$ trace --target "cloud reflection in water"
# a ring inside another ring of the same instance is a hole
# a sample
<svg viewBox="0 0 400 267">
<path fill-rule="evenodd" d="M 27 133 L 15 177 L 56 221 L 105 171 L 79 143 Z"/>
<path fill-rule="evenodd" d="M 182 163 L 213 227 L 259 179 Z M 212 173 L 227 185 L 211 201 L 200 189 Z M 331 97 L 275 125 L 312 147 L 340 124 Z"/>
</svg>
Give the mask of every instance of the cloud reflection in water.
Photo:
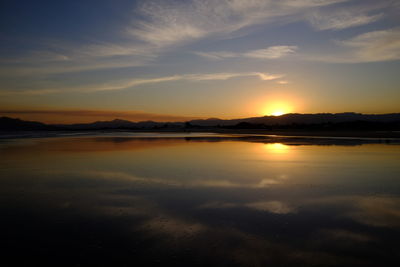
<svg viewBox="0 0 400 267">
<path fill-rule="evenodd" d="M 0 150 L 8 155 L 1 163 L 1 188 L 2 229 L 7 229 L 4 239 L 5 251 L 14 258 L 14 263 L 23 263 L 23 259 L 50 264 L 65 259 L 60 265 L 70 265 L 148 263 L 182 265 L 263 266 L 267 264 L 289 266 L 314 265 L 335 266 L 352 265 L 373 266 L 379 263 L 387 266 L 398 257 L 394 250 L 399 237 L 400 201 L 397 179 L 400 169 L 393 155 L 400 155 L 397 145 L 366 145 L 353 147 L 274 144 L 251 142 L 199 142 L 182 139 L 158 139 L 66 138 L 40 140 L 20 145 L 1 145 Z"/>
</svg>

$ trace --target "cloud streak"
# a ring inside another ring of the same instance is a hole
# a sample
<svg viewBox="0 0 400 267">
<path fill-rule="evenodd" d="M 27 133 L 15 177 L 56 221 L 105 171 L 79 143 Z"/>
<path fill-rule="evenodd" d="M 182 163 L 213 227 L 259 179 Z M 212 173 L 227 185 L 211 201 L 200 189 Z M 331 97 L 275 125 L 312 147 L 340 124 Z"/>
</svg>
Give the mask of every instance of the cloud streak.
<svg viewBox="0 0 400 267">
<path fill-rule="evenodd" d="M 0 95 L 40 95 L 56 93 L 77 92 L 83 93 L 103 91 L 123 90 L 149 84 L 153 84 L 176 81 L 200 82 L 203 81 L 222 81 L 234 78 L 245 77 L 257 77 L 263 81 L 267 81 L 276 80 L 285 76 L 284 74 L 274 74 L 258 72 L 245 72 L 241 73 L 220 73 L 198 74 L 192 74 L 176 75 L 152 78 L 132 79 L 121 81 L 115 81 L 111 83 L 90 85 L 55 89 L 22 90 L 16 91 L 0 91 Z"/>
<path fill-rule="evenodd" d="M 126 28 L 126 33 L 134 38 L 158 47 L 162 47 L 180 44 L 207 36 L 221 34 L 228 34 L 250 26 L 265 23 L 271 20 L 285 17 L 292 16 L 291 20 L 297 16 L 299 20 L 302 18 L 301 14 L 310 9 L 321 7 L 347 1 L 348 0 L 286 0 L 276 1 L 254 0 L 249 1 L 237 0 L 194 0 L 192 1 L 179 2 L 161 1 L 146 1 L 141 5 L 137 11 L 138 15 L 144 19 L 140 20 L 134 20 L 131 26 Z"/>
<path fill-rule="evenodd" d="M 343 11 L 339 13 L 327 14 L 315 13 L 309 17 L 309 21 L 316 29 L 321 30 L 340 30 L 358 26 L 369 24 L 377 21 L 384 17 L 382 13 L 372 15 L 362 14 L 356 15 L 352 12 Z"/>
<path fill-rule="evenodd" d="M 283 57 L 293 53 L 297 50 L 297 46 L 272 46 L 265 49 L 254 50 L 243 54 L 243 56 L 251 58 L 266 59 L 274 59 Z"/>
<path fill-rule="evenodd" d="M 374 31 L 361 34 L 349 39 L 335 42 L 343 49 L 341 51 L 333 53 L 330 55 L 319 55 L 305 56 L 304 59 L 333 63 L 356 63 L 379 62 L 400 60 L 400 28 L 393 28 L 385 30 Z"/>
<path fill-rule="evenodd" d="M 257 72 L 245 72 L 243 73 L 221 73 L 199 74 L 189 74 L 168 76 L 155 78 L 139 79 L 133 79 L 121 82 L 114 83 L 107 85 L 98 86 L 83 88 L 81 90 L 90 92 L 97 91 L 122 90 L 136 87 L 141 85 L 161 83 L 175 81 L 187 81 L 191 82 L 210 81 L 222 81 L 234 78 L 245 77 L 257 77 L 264 81 L 276 80 L 285 76 L 282 74 L 273 74 Z"/>
<path fill-rule="evenodd" d="M 388 17 L 392 16 L 387 10 L 389 9 L 394 10 L 399 8 L 394 1 L 387 0 L 377 1 L 370 1 L 366 0 L 364 1 L 352 1 L 356 3 L 349 5 L 339 6 L 335 6 L 331 8 L 322 8 L 313 10 L 305 15 L 306 20 L 317 30 L 331 30 L 336 31 L 370 24 Z"/>
<path fill-rule="evenodd" d="M 361 34 L 351 39 L 340 42 L 343 46 L 348 47 L 354 49 L 355 58 L 362 62 L 388 61 L 400 59 L 400 28 L 376 31 Z"/>
<path fill-rule="evenodd" d="M 130 24 L 125 26 L 119 37 L 120 41 L 95 41 L 84 44 L 74 44 L 48 39 L 41 44 L 42 49 L 38 48 L 17 58 L 7 59 L 4 66 L 0 71 L 3 75 L 11 76 L 44 75 L 144 66 L 154 63 L 158 56 L 169 49 L 189 42 L 207 37 L 219 39 L 228 37 L 233 33 L 252 26 L 263 24 L 267 26 L 277 22 L 282 23 L 305 20 L 310 22 L 316 30 L 339 30 L 375 22 L 383 17 L 382 9 L 392 5 L 390 1 L 383 1 L 379 3 L 358 5 L 351 7 L 342 7 L 334 4 L 349 2 L 349 0 L 286 0 L 276 1 L 254 0 L 211 0 L 167 1 L 150 0 L 142 2 L 136 6 Z M 241 57 L 257 59 L 277 59 L 293 53 L 298 47 L 283 45 L 240 53 L 222 51 L 218 52 L 195 52 L 206 58 L 219 59 Z"/>
<path fill-rule="evenodd" d="M 242 53 L 237 53 L 224 51 L 216 52 L 195 52 L 195 54 L 206 58 L 220 60 L 218 59 L 233 58 L 242 57 L 246 58 L 261 59 L 276 59 L 284 57 L 294 53 L 298 48 L 297 46 L 291 46 L 283 45 L 281 46 L 271 46 L 264 49 L 253 50 Z"/>
</svg>

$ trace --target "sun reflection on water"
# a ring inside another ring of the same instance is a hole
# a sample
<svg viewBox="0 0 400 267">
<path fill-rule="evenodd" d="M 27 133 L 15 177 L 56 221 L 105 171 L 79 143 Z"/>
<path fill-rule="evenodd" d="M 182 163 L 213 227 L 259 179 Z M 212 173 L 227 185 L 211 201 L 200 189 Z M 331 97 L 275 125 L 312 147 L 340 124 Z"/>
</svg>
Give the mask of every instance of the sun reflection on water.
<svg viewBox="0 0 400 267">
<path fill-rule="evenodd" d="M 268 144 L 264 144 L 264 148 L 270 153 L 279 154 L 286 154 L 290 152 L 290 147 L 287 145 L 280 143 L 272 143 Z"/>
</svg>

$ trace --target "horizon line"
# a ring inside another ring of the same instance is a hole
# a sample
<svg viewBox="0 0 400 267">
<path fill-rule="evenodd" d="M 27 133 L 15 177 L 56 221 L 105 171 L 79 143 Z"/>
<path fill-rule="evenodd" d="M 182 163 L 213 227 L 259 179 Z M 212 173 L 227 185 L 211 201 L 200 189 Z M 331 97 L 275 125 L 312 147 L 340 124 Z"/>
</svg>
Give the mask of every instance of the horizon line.
<svg viewBox="0 0 400 267">
<path fill-rule="evenodd" d="M 2 115 L 7 113 L 14 114 L 18 113 L 25 114 L 30 114 L 24 111 L 22 112 L 0 111 L 0 118 L 5 118 L 19 120 L 29 122 L 37 122 L 48 125 L 64 125 L 87 124 L 91 124 L 101 122 L 106 122 L 121 121 L 133 123 L 153 122 L 156 123 L 183 123 L 187 122 L 196 121 L 219 120 L 224 121 L 241 120 L 255 118 L 262 118 L 267 117 L 278 118 L 290 115 L 335 115 L 350 114 L 371 116 L 388 115 L 400 115 L 400 111 L 398 112 L 382 113 L 374 113 L 346 112 L 334 112 L 336 113 L 328 112 L 306 113 L 299 113 L 293 112 L 287 113 L 280 115 L 265 115 L 257 116 L 241 117 L 225 119 L 220 118 L 216 117 L 197 117 L 183 116 L 163 115 L 166 116 L 188 118 L 187 120 L 175 120 L 167 121 L 146 119 L 148 120 L 136 120 L 122 119 L 118 117 L 112 119 L 104 120 L 95 120 L 88 122 L 57 123 L 53 123 L 45 122 L 40 120 L 36 120 L 24 119 L 20 117 L 14 117 Z M 48 111 L 43 112 L 47 114 L 53 114 Z M 35 110 L 38 112 L 39 110 Z"/>
</svg>

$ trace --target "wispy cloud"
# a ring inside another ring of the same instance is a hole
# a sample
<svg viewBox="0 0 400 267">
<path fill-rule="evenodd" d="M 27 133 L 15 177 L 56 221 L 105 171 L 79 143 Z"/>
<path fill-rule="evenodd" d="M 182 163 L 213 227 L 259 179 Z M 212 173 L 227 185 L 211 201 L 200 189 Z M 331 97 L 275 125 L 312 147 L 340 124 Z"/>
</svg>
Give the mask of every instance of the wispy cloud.
<svg viewBox="0 0 400 267">
<path fill-rule="evenodd" d="M 272 19 L 285 17 L 291 15 L 292 19 L 297 16 L 301 19 L 301 13 L 311 9 L 319 7 L 347 1 L 348 0 L 286 0 L 276 1 L 254 0 L 236 0 L 232 1 L 226 0 L 193 0 L 191 1 L 178 2 L 162 1 L 145 1 L 137 11 L 143 19 L 133 21 L 131 26 L 126 29 L 127 33 L 135 38 L 159 47 L 174 45 L 216 34 L 222 35 L 231 33 L 249 26 L 264 23 Z"/>
<path fill-rule="evenodd" d="M 49 75 L 61 73 L 69 73 L 95 70 L 110 69 L 144 66 L 153 62 L 157 57 L 157 51 L 151 47 L 131 43 L 123 44 L 117 44 L 105 42 L 95 42 L 88 44 L 74 44 L 52 40 L 46 40 L 40 43 L 41 48 L 23 53 L 17 57 L 7 57 L 0 59 L 1 66 L 0 69 L 0 74 L 10 76 L 20 76 Z"/>
<path fill-rule="evenodd" d="M 150 47 L 145 47 L 141 45 L 129 43 L 127 44 L 103 43 L 96 43 L 94 44 L 90 44 L 83 47 L 80 52 L 80 56 L 103 57 L 126 56 L 150 56 L 153 51 L 148 48 Z"/>
<path fill-rule="evenodd" d="M 285 85 L 290 83 L 290 82 L 285 80 L 281 80 L 276 82 L 278 84 Z"/>
<path fill-rule="evenodd" d="M 240 56 L 240 54 L 232 52 L 222 51 L 218 51 L 220 52 L 194 52 L 196 55 L 210 59 L 217 60 L 228 58 L 232 58 Z"/>
<path fill-rule="evenodd" d="M 68 73 L 72 73 L 88 71 L 101 70 L 107 69 L 108 70 L 121 68 L 138 67 L 142 67 L 151 64 L 151 59 L 125 57 L 120 59 L 96 60 L 98 59 L 78 61 L 74 60 L 51 62 L 38 62 L 30 64 L 20 63 L 22 64 L 9 64 L 6 66 L 0 67 L 0 76 L 13 77 L 34 77 L 37 75 L 42 75 L 47 76 L 55 74 Z"/>
<path fill-rule="evenodd" d="M 363 1 L 354 1 L 351 3 L 344 5 L 340 5 L 327 8 L 321 8 L 312 10 L 304 15 L 306 19 L 316 30 L 332 30 L 336 31 L 359 26 L 370 24 L 387 17 L 393 16 L 386 10 L 390 9 L 392 10 L 397 8 L 395 1 L 388 0 L 374 1 L 365 0 Z"/>
<path fill-rule="evenodd" d="M 275 59 L 284 57 L 295 52 L 299 48 L 296 46 L 289 46 L 283 45 L 281 46 L 274 46 L 268 47 L 264 49 L 253 50 L 242 53 L 237 53 L 224 51 L 216 52 L 195 52 L 195 54 L 204 57 L 211 59 L 221 59 L 239 57 L 243 57 L 261 59 Z"/>
<path fill-rule="evenodd" d="M 337 0 L 199 0 L 177 1 L 148 0 L 139 2 L 128 24 L 114 33 L 113 38 L 105 40 L 91 40 L 83 38 L 85 42 L 70 43 L 66 41 L 45 39 L 45 41 L 36 40 L 30 51 L 22 52 L 16 58 L 8 57 L 0 61 L 0 75 L 3 82 L 0 95 L 43 95 L 56 93 L 73 92 L 77 93 L 127 89 L 145 85 L 178 81 L 196 82 L 226 80 L 238 77 L 256 77 L 262 80 L 274 80 L 279 84 L 285 84 L 281 74 L 268 74 L 257 72 L 230 73 L 220 68 L 221 73 L 205 74 L 182 74 L 186 70 L 174 69 L 175 75 L 159 72 L 165 58 L 158 56 L 174 49 L 179 54 L 177 47 L 205 38 L 214 39 L 228 38 L 238 34 L 245 34 L 250 30 L 260 28 L 251 26 L 263 24 L 266 28 L 291 22 L 308 21 L 318 30 L 339 30 L 371 23 L 390 16 L 384 9 L 394 5 L 395 1 L 363 1 Z M 326 51 L 331 48 L 320 46 L 325 55 L 299 55 L 306 49 L 306 45 L 301 50 L 290 42 L 249 51 L 245 46 L 241 52 L 223 51 L 195 52 L 197 55 L 211 59 L 241 58 L 247 61 L 279 59 L 287 57 L 291 59 L 346 63 L 399 60 L 399 29 L 391 29 L 365 33 L 346 40 L 336 42 L 335 52 L 327 55 Z M 140 78 L 137 73 L 144 73 L 118 69 L 148 66 L 152 65 L 160 77 Z M 105 69 L 114 70 L 100 79 L 95 75 L 95 71 L 104 73 Z M 188 62 L 185 57 L 184 67 L 196 63 Z M 184 47 L 185 53 L 193 47 Z M 249 70 L 257 69 L 250 66 Z M 74 84 L 71 88 L 67 84 Z M 81 74 L 86 71 L 88 75 Z M 101 84 L 106 79 L 110 80 Z"/>
<path fill-rule="evenodd" d="M 374 62 L 387 61 L 400 60 L 400 28 L 393 28 L 393 29 L 374 31 L 361 34 L 348 40 L 336 41 L 336 42 L 342 49 L 341 51 L 333 53 L 330 55 L 322 55 L 310 56 L 306 59 L 326 62 L 339 63 L 355 63 Z"/>
<path fill-rule="evenodd" d="M 275 80 L 284 77 L 284 74 L 274 74 L 258 72 L 244 72 L 242 73 L 220 73 L 198 74 L 190 74 L 176 75 L 152 78 L 132 79 L 120 81 L 114 81 L 109 83 L 84 85 L 76 87 L 59 88 L 31 90 L 6 90 L 0 91 L 0 95 L 41 95 L 57 93 L 74 92 L 78 92 L 82 93 L 102 91 L 123 90 L 136 87 L 141 85 L 161 83 L 175 81 L 192 81 L 190 82 L 227 80 L 232 78 L 243 77 L 258 77 L 260 80 L 267 81 Z"/>
<path fill-rule="evenodd" d="M 220 81 L 238 77 L 247 77 L 255 76 L 265 81 L 279 79 L 285 75 L 279 74 L 272 74 L 257 72 L 246 72 L 244 73 L 222 73 L 200 74 L 189 74 L 168 76 L 162 77 L 142 79 L 133 79 L 120 82 L 114 82 L 110 84 L 105 85 L 88 87 L 78 89 L 81 91 L 101 91 L 118 90 L 122 90 L 136 87 L 141 85 L 167 82 L 176 81 L 190 81 L 194 82 L 199 81 L 215 81 L 220 80 Z"/>
<path fill-rule="evenodd" d="M 207 37 L 218 38 L 223 38 L 239 30 L 260 24 L 271 25 L 276 22 L 291 22 L 307 19 L 317 30 L 325 30 L 329 29 L 338 30 L 370 23 L 379 20 L 383 15 L 379 9 L 390 6 L 391 1 L 384 1 L 380 4 L 373 5 L 369 2 L 363 6 L 347 10 L 348 7 L 336 8 L 337 4 L 350 0 L 286 0 L 276 1 L 254 0 L 206 0 L 172 1 L 150 0 L 144 1 L 137 5 L 130 24 L 126 25 L 118 41 L 96 41 L 74 44 L 57 40 L 45 40 L 39 49 L 25 53 L 17 58 L 7 60 L 6 64 L 0 72 L 10 76 L 66 73 L 96 70 L 143 66 L 153 63 L 159 54 L 165 52 L 170 47 Z M 225 52 L 196 52 L 196 54 L 206 57 L 216 59 L 239 57 L 266 59 L 280 58 L 294 52 L 298 47 L 283 45 L 241 53 Z M 335 12 L 330 11 L 332 5 Z M 371 15 L 371 10 L 376 13 Z M 12 66 L 8 67 L 11 60 Z"/>
<path fill-rule="evenodd" d="M 340 30 L 358 26 L 369 24 L 379 20 L 384 17 L 383 13 L 376 14 L 372 15 L 364 14 L 355 14 L 354 12 L 350 12 L 345 10 L 341 10 L 343 11 L 330 13 L 326 12 L 324 13 L 316 12 L 309 16 L 308 20 L 316 29 L 321 30 Z"/>
<path fill-rule="evenodd" d="M 256 75 L 262 80 L 266 81 L 275 80 L 283 77 L 286 75 L 280 74 L 275 74 L 259 73 L 254 73 L 254 75 Z"/>
<path fill-rule="evenodd" d="M 265 81 L 273 80 L 281 78 L 285 75 L 281 74 L 272 74 L 257 72 L 245 72 L 243 73 L 222 73 L 200 74 L 192 74 L 176 75 L 163 77 L 143 79 L 134 79 L 118 83 L 114 83 L 110 85 L 101 86 L 97 87 L 87 88 L 86 91 L 98 91 L 117 90 L 121 90 L 135 87 L 140 85 L 158 83 L 174 81 L 195 81 L 227 80 L 232 78 L 241 77 L 248 77 L 255 76 Z"/>
<path fill-rule="evenodd" d="M 396 60 L 400 59 L 400 28 L 376 31 L 365 33 L 348 40 L 342 41 L 341 44 L 347 47 L 353 48 L 354 50 L 355 59 L 359 59 L 359 61 L 364 62 L 385 61 Z"/>
<path fill-rule="evenodd" d="M 243 56 L 252 58 L 267 59 L 274 59 L 283 57 L 289 54 L 294 53 L 296 49 L 297 51 L 297 46 L 272 46 L 265 49 L 261 49 L 248 52 L 243 54 Z"/>
</svg>

